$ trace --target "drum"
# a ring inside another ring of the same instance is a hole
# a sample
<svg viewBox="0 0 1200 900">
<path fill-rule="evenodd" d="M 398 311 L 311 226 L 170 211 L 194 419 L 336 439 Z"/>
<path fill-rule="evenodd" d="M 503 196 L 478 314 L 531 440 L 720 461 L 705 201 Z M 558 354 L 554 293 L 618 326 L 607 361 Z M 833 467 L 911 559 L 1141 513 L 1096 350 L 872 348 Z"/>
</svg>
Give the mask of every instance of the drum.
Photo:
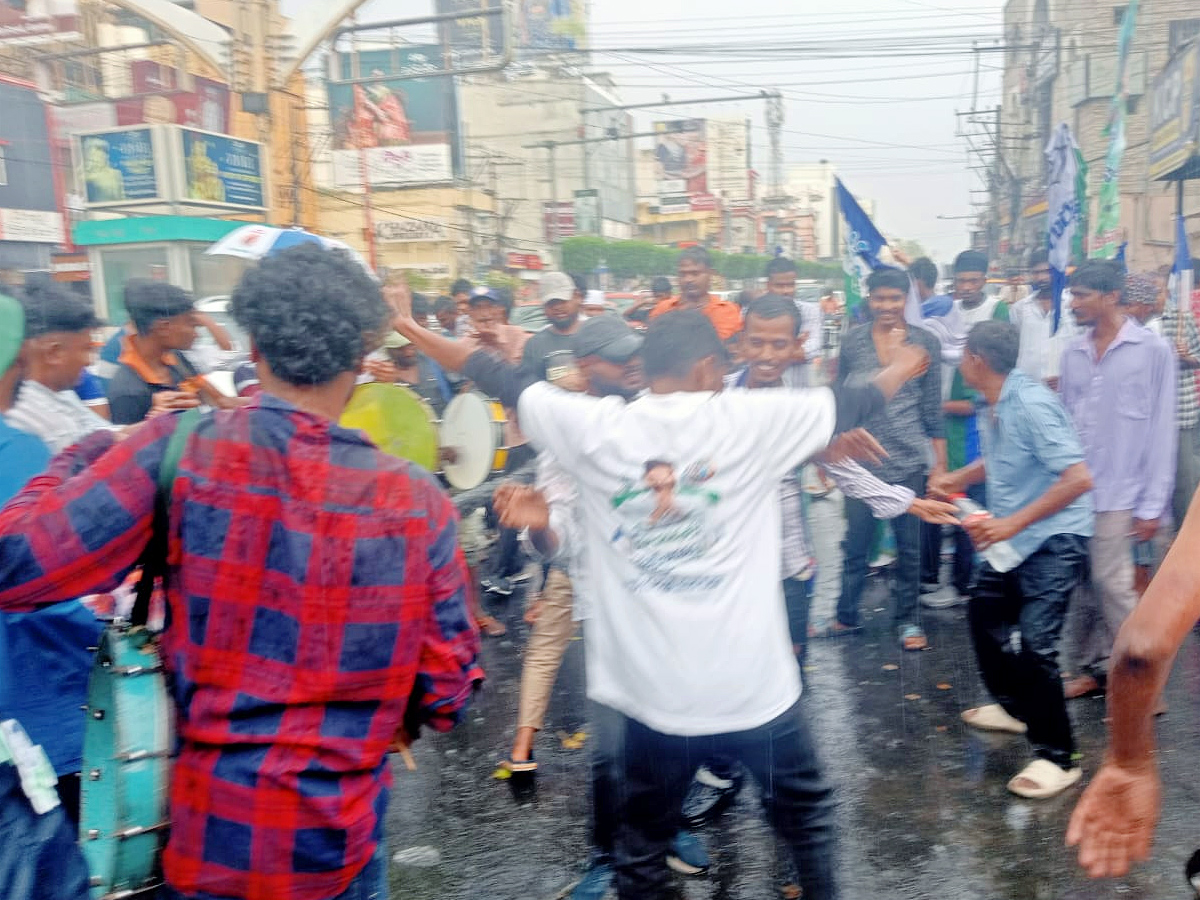
<svg viewBox="0 0 1200 900">
<path fill-rule="evenodd" d="M 387 383 L 366 383 L 356 388 L 340 420 L 341 426 L 364 431 L 376 446 L 385 453 L 414 463 L 431 472 L 438 471 L 438 434 L 434 412 L 424 400 L 406 387 Z"/>
<path fill-rule="evenodd" d="M 493 473 L 502 472 L 508 460 L 508 449 L 505 445 L 503 435 L 507 419 L 502 405 L 478 392 L 469 392 L 455 397 L 446 407 L 441 427 L 441 446 L 454 451 L 455 460 L 443 462 L 443 473 L 448 482 L 457 489 L 468 490 L 480 485 Z"/>
<path fill-rule="evenodd" d="M 169 774 L 174 735 L 174 712 L 152 632 L 117 622 L 102 633 L 89 684 L 81 782 L 80 845 L 89 867 L 92 899 L 135 897 L 159 886 L 159 855 L 168 827 Z"/>
</svg>

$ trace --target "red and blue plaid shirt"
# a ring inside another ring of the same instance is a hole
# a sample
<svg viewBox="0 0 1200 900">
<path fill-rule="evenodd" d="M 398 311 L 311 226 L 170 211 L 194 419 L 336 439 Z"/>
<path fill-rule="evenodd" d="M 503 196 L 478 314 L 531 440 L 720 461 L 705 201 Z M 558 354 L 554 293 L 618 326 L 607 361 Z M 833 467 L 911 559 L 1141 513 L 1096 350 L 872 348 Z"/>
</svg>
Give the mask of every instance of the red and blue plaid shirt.
<svg viewBox="0 0 1200 900">
<path fill-rule="evenodd" d="M 422 724 L 444 731 L 457 722 L 482 674 L 476 663 L 478 638 L 465 603 L 465 574 L 452 503 L 427 475 L 376 450 L 362 435 L 265 395 L 257 407 L 213 414 L 189 438 L 173 490 L 170 516 L 168 622 L 161 644 L 179 714 L 180 753 L 173 767 L 170 795 L 171 831 L 163 862 L 168 884 L 185 895 L 275 900 L 315 900 L 339 895 L 370 859 L 381 837 L 390 773 L 384 754 L 399 728 L 414 736 Z M 0 512 L 0 609 L 18 611 L 109 589 L 130 570 L 150 537 L 158 471 L 176 421 L 162 416 L 114 447 L 111 433 L 94 434 L 62 454 Z"/>
</svg>

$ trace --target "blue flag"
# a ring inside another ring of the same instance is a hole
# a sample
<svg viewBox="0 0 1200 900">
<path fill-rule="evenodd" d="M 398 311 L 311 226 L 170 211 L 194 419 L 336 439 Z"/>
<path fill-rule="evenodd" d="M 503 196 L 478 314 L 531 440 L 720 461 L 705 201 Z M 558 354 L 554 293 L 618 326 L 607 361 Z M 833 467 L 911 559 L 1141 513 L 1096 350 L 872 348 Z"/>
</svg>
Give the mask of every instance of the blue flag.
<svg viewBox="0 0 1200 900">
<path fill-rule="evenodd" d="M 859 257 L 872 269 L 882 265 L 878 255 L 887 242 L 851 194 L 839 179 L 835 179 L 838 203 L 847 226 L 847 239 L 848 249 L 855 255 Z"/>
<path fill-rule="evenodd" d="M 1081 217 L 1080 201 L 1077 189 L 1078 164 L 1079 160 L 1078 147 L 1067 123 L 1062 123 L 1055 130 L 1045 149 L 1048 177 L 1047 196 L 1049 221 L 1048 238 L 1048 249 L 1051 274 L 1053 314 L 1052 333 L 1057 332 L 1061 318 L 1062 295 L 1067 283 L 1066 273 L 1070 264 L 1075 232 Z"/>
</svg>

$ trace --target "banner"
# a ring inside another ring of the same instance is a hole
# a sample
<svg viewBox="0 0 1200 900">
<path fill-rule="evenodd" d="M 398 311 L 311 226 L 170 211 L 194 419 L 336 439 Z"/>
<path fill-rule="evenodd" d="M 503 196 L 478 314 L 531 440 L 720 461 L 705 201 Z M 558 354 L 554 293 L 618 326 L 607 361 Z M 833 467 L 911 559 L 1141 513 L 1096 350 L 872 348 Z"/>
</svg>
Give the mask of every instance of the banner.
<svg viewBox="0 0 1200 900">
<path fill-rule="evenodd" d="M 266 202 L 261 146 L 257 143 L 185 128 L 181 130 L 185 180 L 182 197 L 188 200 L 258 209 L 265 208 Z"/>
<path fill-rule="evenodd" d="M 655 122 L 654 129 L 656 136 L 654 152 L 658 195 L 662 197 L 681 194 L 695 195 L 708 193 L 707 178 L 707 153 L 705 120 L 700 119 Z"/>
<path fill-rule="evenodd" d="M 883 265 L 878 255 L 888 243 L 840 180 L 835 178 L 837 203 L 846 222 L 844 266 L 846 277 L 846 307 L 847 315 L 857 312 L 863 301 L 862 282 L 872 270 Z"/>
<path fill-rule="evenodd" d="M 148 127 L 121 131 L 87 134 L 79 137 L 86 200 L 89 205 L 98 205 L 156 199 L 160 198 L 159 176 L 152 130 Z"/>
<path fill-rule="evenodd" d="M 518 15 L 518 45 L 521 51 L 550 51 L 567 52 L 585 49 L 586 44 L 587 12 L 585 0 L 520 0 Z"/>
<path fill-rule="evenodd" d="M 192 78 L 192 91 L 179 89 L 176 69 L 146 60 L 137 60 L 130 64 L 132 91 L 137 96 L 115 101 L 117 125 L 126 126 L 144 124 L 178 124 L 220 134 L 229 133 L 230 94 L 226 85 L 198 76 Z"/>
<path fill-rule="evenodd" d="M 443 52 L 437 45 L 412 45 L 343 55 L 338 58 L 339 81 L 328 84 L 330 122 L 332 126 L 334 180 L 338 187 L 353 188 L 361 185 L 360 151 L 367 151 L 371 184 L 377 184 L 408 185 L 450 181 L 454 173 L 452 146 L 457 125 L 453 77 L 421 77 L 421 73 L 443 68 Z M 380 79 L 368 83 L 350 84 L 345 82 L 361 79 Z"/>
<path fill-rule="evenodd" d="M 1061 123 L 1054 131 L 1044 151 L 1047 163 L 1048 183 L 1048 249 L 1051 274 L 1053 313 L 1052 333 L 1057 331 L 1061 316 L 1061 298 L 1066 285 L 1066 273 L 1071 263 L 1074 237 L 1080 223 L 1081 211 L 1078 195 L 1078 169 L 1079 149 L 1067 123 Z"/>
<path fill-rule="evenodd" d="M 1117 79 L 1105 134 L 1110 140 L 1106 161 L 1104 178 L 1099 193 L 1099 206 L 1096 225 L 1096 247 L 1092 255 L 1099 258 L 1111 259 L 1115 256 L 1120 240 L 1120 208 L 1119 175 L 1126 144 L 1126 110 L 1127 106 L 1126 77 L 1129 49 L 1135 31 L 1139 0 L 1130 0 L 1123 17 L 1118 40 Z"/>
</svg>

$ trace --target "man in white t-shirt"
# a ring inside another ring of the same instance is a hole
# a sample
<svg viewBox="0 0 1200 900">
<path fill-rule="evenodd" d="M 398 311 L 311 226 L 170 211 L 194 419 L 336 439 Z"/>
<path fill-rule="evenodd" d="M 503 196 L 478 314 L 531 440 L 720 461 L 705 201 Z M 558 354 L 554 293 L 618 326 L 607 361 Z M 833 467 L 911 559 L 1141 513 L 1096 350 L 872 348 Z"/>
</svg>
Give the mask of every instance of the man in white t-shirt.
<svg viewBox="0 0 1200 900">
<path fill-rule="evenodd" d="M 586 574 L 596 599 L 587 665 L 589 698 L 617 710 L 625 724 L 625 752 L 619 760 L 623 805 L 616 857 L 618 896 L 626 900 L 666 896 L 670 882 L 663 861 L 678 824 L 678 809 L 697 763 L 716 751 L 735 757 L 764 785 L 773 822 L 792 848 L 806 899 L 834 898 L 832 788 L 822 775 L 807 725 L 799 712 L 800 674 L 792 650 L 778 575 L 781 531 L 778 485 L 788 472 L 826 448 L 835 426 L 835 400 L 830 390 L 721 392 L 726 368 L 724 348 L 708 319 L 694 311 L 680 311 L 653 320 L 642 353 L 650 393 L 632 402 L 570 394 L 543 383 L 526 389 L 518 407 L 523 429 L 537 448 L 550 452 L 576 480 Z"/>
</svg>

